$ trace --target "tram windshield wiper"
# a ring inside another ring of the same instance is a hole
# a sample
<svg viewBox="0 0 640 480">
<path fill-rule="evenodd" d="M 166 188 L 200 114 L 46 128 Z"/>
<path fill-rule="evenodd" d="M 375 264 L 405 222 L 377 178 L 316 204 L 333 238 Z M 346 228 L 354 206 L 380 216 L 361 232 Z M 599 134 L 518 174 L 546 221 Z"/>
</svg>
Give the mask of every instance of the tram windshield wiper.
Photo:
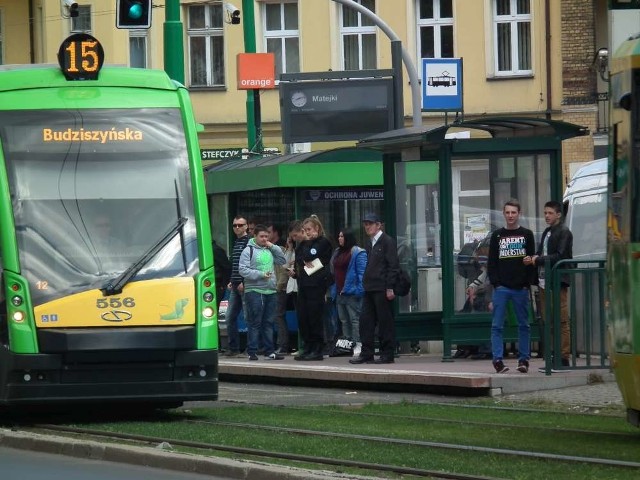
<svg viewBox="0 0 640 480">
<path fill-rule="evenodd" d="M 184 217 L 180 217 L 174 226 L 146 252 L 120 275 L 106 284 L 101 290 L 104 296 L 108 296 L 121 293 L 124 287 L 141 269 L 181 231 L 188 219 Z"/>
</svg>

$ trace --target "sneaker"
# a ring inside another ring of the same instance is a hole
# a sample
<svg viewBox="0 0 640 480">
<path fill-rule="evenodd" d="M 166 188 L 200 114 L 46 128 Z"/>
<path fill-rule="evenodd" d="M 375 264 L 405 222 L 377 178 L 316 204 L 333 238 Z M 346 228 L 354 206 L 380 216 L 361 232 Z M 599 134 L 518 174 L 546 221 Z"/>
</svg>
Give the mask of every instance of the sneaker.
<svg viewBox="0 0 640 480">
<path fill-rule="evenodd" d="M 518 365 L 517 370 L 521 373 L 528 373 L 529 366 L 529 362 L 526 360 L 520 360 L 518 363 Z"/>
<path fill-rule="evenodd" d="M 497 373 L 506 373 L 509 369 L 509 368 L 505 366 L 502 360 L 495 360 L 494 362 L 493 360 L 493 365 Z"/>
<path fill-rule="evenodd" d="M 259 360 L 258 356 L 255 354 L 250 354 L 248 358 L 251 361 L 255 361 Z"/>
<path fill-rule="evenodd" d="M 352 355 L 355 359 L 355 357 L 359 357 L 361 352 L 362 344 L 361 342 L 356 342 L 354 347 L 353 348 L 353 355 Z"/>
<path fill-rule="evenodd" d="M 265 360 L 284 360 L 284 356 L 281 355 L 274 352 L 267 356 L 265 356 Z"/>
</svg>

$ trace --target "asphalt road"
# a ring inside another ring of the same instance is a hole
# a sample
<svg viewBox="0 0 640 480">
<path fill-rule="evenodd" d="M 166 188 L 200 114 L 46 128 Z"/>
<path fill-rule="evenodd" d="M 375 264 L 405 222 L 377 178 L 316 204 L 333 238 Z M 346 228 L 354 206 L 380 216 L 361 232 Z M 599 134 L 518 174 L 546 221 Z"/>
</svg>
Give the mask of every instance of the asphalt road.
<svg viewBox="0 0 640 480">
<path fill-rule="evenodd" d="M 11 449 L 2 447 L 0 451 L 0 479 L 5 480 L 226 480 L 227 477 L 181 473 L 181 472 L 102 461 L 24 450 Z"/>
</svg>

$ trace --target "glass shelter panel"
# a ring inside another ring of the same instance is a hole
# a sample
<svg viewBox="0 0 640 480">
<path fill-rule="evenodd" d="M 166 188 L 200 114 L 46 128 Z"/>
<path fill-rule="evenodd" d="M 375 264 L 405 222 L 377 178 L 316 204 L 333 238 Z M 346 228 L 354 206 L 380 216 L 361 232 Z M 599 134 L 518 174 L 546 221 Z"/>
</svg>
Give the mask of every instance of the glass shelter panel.
<svg viewBox="0 0 640 480">
<path fill-rule="evenodd" d="M 438 311 L 442 311 L 442 275 L 440 229 L 440 192 L 438 180 L 438 162 L 409 162 L 396 165 L 396 223 L 398 253 L 401 267 L 411 275 L 413 287 L 409 295 L 399 299 L 399 313 L 408 313 Z"/>
<path fill-rule="evenodd" d="M 452 214 L 454 273 L 454 311 L 462 313 L 488 313 L 491 290 L 486 274 L 486 267 L 489 250 L 489 238 L 493 231 L 504 226 L 503 204 L 510 199 L 517 199 L 521 205 L 520 225 L 532 230 L 537 241 L 545 226 L 543 211 L 544 203 L 551 199 L 550 164 L 549 154 L 494 156 L 483 158 L 455 158 L 452 162 Z M 479 286 L 475 289 L 467 288 L 475 281 Z"/>
</svg>

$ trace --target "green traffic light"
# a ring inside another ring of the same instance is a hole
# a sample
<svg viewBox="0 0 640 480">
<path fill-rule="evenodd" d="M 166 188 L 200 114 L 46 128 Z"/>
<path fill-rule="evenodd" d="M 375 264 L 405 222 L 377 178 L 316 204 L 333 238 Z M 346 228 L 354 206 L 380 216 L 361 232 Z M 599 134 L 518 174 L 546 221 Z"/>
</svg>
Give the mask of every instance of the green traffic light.
<svg viewBox="0 0 640 480">
<path fill-rule="evenodd" d="M 142 5 L 140 3 L 136 2 L 129 8 L 128 13 L 128 17 L 135 20 L 139 19 L 142 17 L 143 11 Z"/>
</svg>

